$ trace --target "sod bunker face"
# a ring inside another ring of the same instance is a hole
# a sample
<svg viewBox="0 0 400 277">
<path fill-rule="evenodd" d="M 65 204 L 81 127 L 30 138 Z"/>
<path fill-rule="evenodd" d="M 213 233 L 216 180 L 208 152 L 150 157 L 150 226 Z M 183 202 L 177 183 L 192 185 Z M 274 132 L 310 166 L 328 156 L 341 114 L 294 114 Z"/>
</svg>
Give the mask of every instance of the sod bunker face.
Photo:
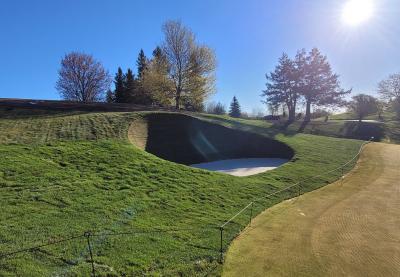
<svg viewBox="0 0 400 277">
<path fill-rule="evenodd" d="M 275 168 L 291 159 L 295 152 L 286 145 L 280 142 L 257 134 L 235 130 L 225 127 L 202 121 L 188 115 L 169 113 L 153 113 L 145 115 L 140 119 L 133 122 L 129 131 L 129 138 L 138 147 L 165 160 L 205 169 L 218 171 L 238 176 L 247 176 Z"/>
</svg>

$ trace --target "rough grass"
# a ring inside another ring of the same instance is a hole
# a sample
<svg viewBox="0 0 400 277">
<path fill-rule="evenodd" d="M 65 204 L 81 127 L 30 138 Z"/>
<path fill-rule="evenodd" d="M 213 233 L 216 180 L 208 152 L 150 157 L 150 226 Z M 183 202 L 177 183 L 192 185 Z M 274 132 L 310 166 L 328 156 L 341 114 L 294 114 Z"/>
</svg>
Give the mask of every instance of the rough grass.
<svg viewBox="0 0 400 277">
<path fill-rule="evenodd" d="M 7 113 L 0 120 L 0 186 L 1 192 L 0 211 L 0 254 L 24 247 L 29 247 L 92 230 L 99 235 L 92 240 L 97 275 L 113 276 L 150 274 L 155 275 L 194 275 L 219 274 L 219 232 L 214 227 L 226 220 L 252 200 L 307 177 L 335 168 L 346 161 L 357 152 L 362 141 L 341 139 L 301 134 L 284 134 L 264 122 L 227 119 L 223 117 L 208 117 L 197 115 L 203 120 L 277 139 L 295 149 L 295 155 L 291 162 L 271 172 L 241 178 L 196 169 L 162 160 L 137 148 L 128 142 L 128 129 L 132 120 L 142 116 L 138 113 L 44 114 L 14 115 Z M 84 238 L 16 255 L 9 259 L 0 259 L 0 275 L 39 276 L 88 276 L 90 269 L 88 250 Z M 236 219 L 225 232 L 223 246 L 225 250 L 233 238 L 248 222 L 248 214 Z M 162 230 L 181 228 L 188 229 L 174 232 L 138 235 L 104 236 L 105 233 L 153 229 Z M 304 191 L 309 191 L 322 186 L 338 178 L 337 173 L 304 183 Z M 254 210 L 254 214 L 293 195 L 289 192 L 266 200 Z"/>
<path fill-rule="evenodd" d="M 366 147 L 356 168 L 343 180 L 297 198 L 279 204 L 267 210 L 254 219 L 251 227 L 247 228 L 239 238 L 235 240 L 228 252 L 224 269 L 224 276 L 400 276 L 400 253 L 399 234 L 400 203 L 398 197 L 398 183 L 400 160 L 400 145 L 371 144 Z"/>
</svg>

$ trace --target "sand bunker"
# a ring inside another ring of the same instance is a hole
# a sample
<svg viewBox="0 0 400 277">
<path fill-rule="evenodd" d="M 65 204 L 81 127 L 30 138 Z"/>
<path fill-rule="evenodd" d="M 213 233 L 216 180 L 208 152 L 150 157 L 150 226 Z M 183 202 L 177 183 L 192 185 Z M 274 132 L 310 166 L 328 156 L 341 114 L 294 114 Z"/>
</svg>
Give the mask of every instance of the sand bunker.
<svg viewBox="0 0 400 277">
<path fill-rule="evenodd" d="M 382 121 L 372 120 L 367 120 L 363 119 L 362 122 L 373 123 L 383 123 Z M 359 120 L 352 120 L 348 119 L 350 120 L 345 120 L 343 121 L 354 122 L 359 122 Z"/>
<path fill-rule="evenodd" d="M 242 159 L 235 159 L 221 160 L 210 162 L 195 164 L 191 165 L 192 167 L 225 173 L 235 176 L 247 176 L 256 174 L 260 173 L 274 169 L 287 162 L 288 162 L 288 159 L 274 158 L 244 158 Z"/>
</svg>

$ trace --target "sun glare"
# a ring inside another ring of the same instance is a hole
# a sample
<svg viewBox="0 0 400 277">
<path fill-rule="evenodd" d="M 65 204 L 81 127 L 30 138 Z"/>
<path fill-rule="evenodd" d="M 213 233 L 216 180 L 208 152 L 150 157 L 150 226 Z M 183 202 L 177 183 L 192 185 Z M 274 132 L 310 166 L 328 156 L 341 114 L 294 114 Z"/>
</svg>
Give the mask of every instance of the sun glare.
<svg viewBox="0 0 400 277">
<path fill-rule="evenodd" d="M 370 18 L 372 17 L 374 8 L 373 1 L 371 0 L 348 0 L 350 1 L 346 2 L 343 8 L 342 15 L 343 22 L 347 24 L 352 26 L 356 26 L 366 21 Z"/>
</svg>

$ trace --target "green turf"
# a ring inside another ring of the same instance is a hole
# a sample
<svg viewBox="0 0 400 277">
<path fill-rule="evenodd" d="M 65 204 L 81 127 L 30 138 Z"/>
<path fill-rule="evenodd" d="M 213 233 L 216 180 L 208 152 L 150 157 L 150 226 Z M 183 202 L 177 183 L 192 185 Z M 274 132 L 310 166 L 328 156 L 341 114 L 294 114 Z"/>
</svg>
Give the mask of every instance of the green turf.
<svg viewBox="0 0 400 277">
<path fill-rule="evenodd" d="M 0 211 L 0 252 L 4 253 L 92 230 L 99 235 L 92 240 L 96 272 L 100 275 L 183 275 L 187 276 L 211 274 L 219 274 L 219 231 L 213 227 L 222 223 L 252 200 L 307 177 L 335 168 L 346 161 L 358 151 L 362 141 L 282 132 L 263 121 L 235 120 L 224 117 L 197 115 L 202 120 L 271 137 L 287 144 L 296 151 L 292 161 L 271 172 L 242 178 L 200 170 L 163 160 L 141 150 L 129 143 L 127 133 L 130 123 L 143 115 L 138 113 L 42 114 L 13 114 L 5 112 L 0 120 L 0 186 L 1 192 Z M 89 256 L 84 238 L 17 255 L 9 259 L 0 259 L 0 275 L 9 276 L 88 276 L 90 269 Z M 227 248 L 231 240 L 248 222 L 248 214 L 243 214 L 228 226 L 224 234 L 223 248 Z M 141 235 L 101 236 L 105 233 L 155 229 L 164 230 L 174 228 L 191 228 L 177 232 Z M 320 187 L 338 178 L 339 174 L 335 173 L 303 183 L 304 192 Z M 260 202 L 254 211 L 254 215 L 285 198 L 293 196 L 291 191 Z"/>
</svg>

